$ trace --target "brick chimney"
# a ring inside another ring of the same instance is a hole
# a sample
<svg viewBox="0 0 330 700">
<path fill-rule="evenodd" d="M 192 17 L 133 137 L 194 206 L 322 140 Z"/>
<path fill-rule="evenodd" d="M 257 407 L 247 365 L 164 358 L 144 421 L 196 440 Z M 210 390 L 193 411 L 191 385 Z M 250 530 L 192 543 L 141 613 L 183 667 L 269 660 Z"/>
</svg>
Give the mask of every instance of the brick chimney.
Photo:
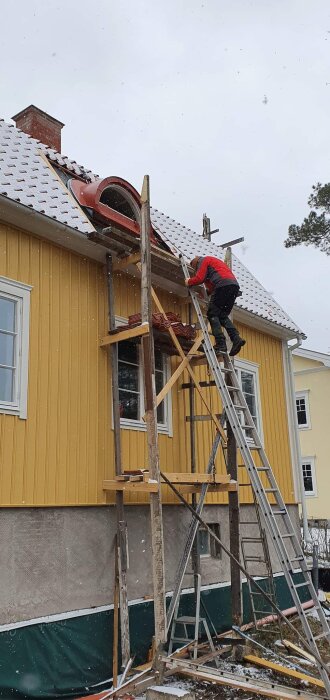
<svg viewBox="0 0 330 700">
<path fill-rule="evenodd" d="M 31 105 L 26 108 L 12 117 L 15 122 L 17 128 L 46 145 L 61 153 L 61 130 L 64 125 L 63 123 L 33 105 Z"/>
</svg>

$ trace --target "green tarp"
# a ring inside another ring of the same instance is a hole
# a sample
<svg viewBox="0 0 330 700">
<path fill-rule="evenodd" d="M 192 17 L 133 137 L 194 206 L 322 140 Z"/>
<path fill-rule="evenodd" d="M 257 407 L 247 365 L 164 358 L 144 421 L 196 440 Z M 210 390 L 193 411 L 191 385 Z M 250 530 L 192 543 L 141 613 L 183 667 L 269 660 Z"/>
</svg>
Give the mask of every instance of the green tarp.
<svg viewBox="0 0 330 700">
<path fill-rule="evenodd" d="M 112 637 L 113 615 L 112 610 L 46 623 L 34 624 L 0 633 L 0 697 L 6 699 L 17 698 L 26 700 L 36 698 L 74 698 L 95 692 L 99 692 L 110 685 L 109 680 L 112 676 Z M 130 606 L 131 649 L 137 663 L 144 661 L 154 632 L 153 621 L 153 602 L 149 601 Z M 231 611 L 230 586 L 209 588 L 201 593 L 205 608 L 218 632 L 231 627 L 230 609 Z M 292 606 L 292 600 L 283 577 L 275 577 L 278 601 L 282 609 Z M 186 614 L 193 614 L 193 595 L 182 595 L 180 608 Z M 245 621 L 249 620 L 249 604 L 246 584 L 243 584 L 244 614 Z M 265 613 L 270 609 L 265 607 Z"/>
</svg>

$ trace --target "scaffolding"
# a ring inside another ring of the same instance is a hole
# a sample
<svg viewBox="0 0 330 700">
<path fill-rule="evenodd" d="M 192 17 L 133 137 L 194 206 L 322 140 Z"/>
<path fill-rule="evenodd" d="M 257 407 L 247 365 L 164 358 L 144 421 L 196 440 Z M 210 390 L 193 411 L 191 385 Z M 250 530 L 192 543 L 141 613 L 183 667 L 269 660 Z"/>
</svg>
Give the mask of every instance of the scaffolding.
<svg viewBox="0 0 330 700">
<path fill-rule="evenodd" d="M 247 470 L 255 503 L 262 550 L 269 581 L 272 576 L 265 526 L 270 534 L 299 613 L 305 636 L 300 636 L 301 644 L 314 654 L 325 689 L 330 698 L 330 686 L 327 669 L 318 652 L 316 641 L 300 603 L 298 588 L 305 586 L 314 600 L 323 631 L 321 636 L 329 641 L 330 633 L 308 573 L 300 547 L 238 382 L 233 363 L 225 353 L 222 366 L 214 353 L 200 307 L 200 302 L 195 292 L 190 293 L 189 322 L 193 322 L 193 308 L 198 320 L 198 334 L 188 350 L 184 350 L 175 333 L 152 283 L 152 274 L 160 276 L 164 266 L 173 264 L 173 256 L 163 251 L 152 250 L 151 237 L 149 177 L 145 175 L 141 197 L 140 246 L 123 236 L 117 238 L 117 261 L 113 261 L 112 252 L 107 255 L 108 300 L 109 304 L 109 334 L 101 342 L 101 347 L 110 349 L 115 457 L 115 478 L 103 481 L 103 490 L 115 493 L 117 525 L 116 548 L 115 625 L 119 624 L 118 606 L 120 610 L 121 663 L 126 669 L 131 659 L 130 646 L 127 584 L 128 550 L 124 503 L 124 493 L 149 493 L 152 541 L 152 563 L 155 635 L 153 649 L 153 665 L 161 676 L 166 666 L 164 649 L 170 632 L 170 652 L 175 642 L 192 645 L 195 660 L 201 625 L 209 641 L 212 654 L 216 655 L 207 620 L 200 609 L 201 572 L 197 532 L 201 524 L 228 554 L 231 564 L 232 606 L 233 625 L 240 627 L 242 622 L 241 573 L 247 578 L 255 623 L 257 623 L 255 599 L 261 595 L 280 620 L 284 617 L 278 607 L 273 586 L 262 589 L 248 569 L 248 554 L 243 540 L 243 566 L 240 556 L 238 475 L 237 447 Z M 123 468 L 121 453 L 118 369 L 118 342 L 139 339 L 142 349 L 145 392 L 145 417 L 148 451 L 148 468 L 137 474 Z M 157 408 L 185 370 L 189 375 L 189 382 L 183 383 L 181 388 L 189 390 L 189 410 L 191 469 L 188 473 L 171 473 L 161 471 L 159 460 L 157 422 Z M 191 520 L 177 572 L 172 599 L 166 613 L 164 546 L 161 494 L 161 483 L 167 484 L 176 496 L 191 512 Z M 132 328 L 116 329 L 115 318 L 113 272 L 124 269 L 136 269 L 141 279 L 141 323 Z M 166 330 L 181 362 L 157 396 L 156 393 L 152 304 L 166 321 Z M 207 494 L 227 492 L 229 497 L 230 547 L 226 546 L 204 522 L 202 512 Z M 216 433 L 206 472 L 197 472 L 195 426 L 197 421 L 206 418 L 195 414 L 195 391 L 199 395 Z M 188 619 L 178 615 L 180 596 L 190 555 L 192 559 L 196 614 Z M 222 414 L 217 414 L 203 392 L 204 386 L 216 386 L 223 405 Z M 226 473 L 216 474 L 215 459 L 220 446 L 225 457 Z M 208 382 L 199 381 L 195 366 L 201 364 L 207 365 L 212 376 Z M 172 280 L 172 290 L 183 273 L 188 274 L 187 264 L 176 261 L 176 279 Z M 295 583 L 293 561 L 298 564 L 303 577 L 303 583 Z M 280 515 L 288 533 L 281 535 L 274 515 Z M 252 460 L 252 448 L 261 456 L 261 466 Z M 288 538 L 295 556 L 290 555 L 284 545 L 284 537 Z M 178 623 L 184 626 L 185 632 L 182 638 L 176 631 Z M 271 482 L 267 489 L 260 476 L 260 471 Z M 253 437 L 253 444 L 248 444 L 246 434 Z M 191 636 L 186 632 L 189 625 L 194 629 Z M 209 221 L 204 229 L 211 235 Z M 275 499 L 279 513 L 271 506 Z M 116 672 L 114 667 L 114 689 L 116 680 Z M 198 352 L 202 343 L 204 353 Z M 118 643 L 118 629 L 115 638 Z"/>
</svg>

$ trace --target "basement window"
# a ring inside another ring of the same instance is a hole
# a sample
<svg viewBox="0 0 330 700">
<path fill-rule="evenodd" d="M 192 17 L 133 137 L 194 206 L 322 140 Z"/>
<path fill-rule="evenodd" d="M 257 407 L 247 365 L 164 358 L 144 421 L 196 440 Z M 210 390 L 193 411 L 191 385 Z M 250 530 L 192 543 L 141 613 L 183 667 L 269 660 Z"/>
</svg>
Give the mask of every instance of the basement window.
<svg viewBox="0 0 330 700">
<path fill-rule="evenodd" d="M 121 427 L 146 431 L 146 425 L 143 418 L 145 412 L 144 393 L 144 378 L 141 345 L 129 341 L 123 341 L 118 344 L 118 366 L 119 388 L 120 411 Z M 155 350 L 155 373 L 156 393 L 158 394 L 167 382 L 170 375 L 169 358 L 158 350 Z M 171 406 L 170 391 L 157 409 L 157 423 L 159 433 L 172 435 Z"/>
<path fill-rule="evenodd" d="M 198 532 L 198 541 L 199 547 L 200 557 L 203 558 L 211 557 L 221 559 L 221 548 L 218 542 L 213 539 L 209 531 L 204 527 L 200 525 Z M 220 523 L 207 523 L 208 526 L 220 540 Z"/>
<path fill-rule="evenodd" d="M 22 418 L 27 418 L 27 391 L 28 369 L 29 322 L 30 286 L 15 281 L 0 277 L 0 412 L 18 416 Z"/>
</svg>

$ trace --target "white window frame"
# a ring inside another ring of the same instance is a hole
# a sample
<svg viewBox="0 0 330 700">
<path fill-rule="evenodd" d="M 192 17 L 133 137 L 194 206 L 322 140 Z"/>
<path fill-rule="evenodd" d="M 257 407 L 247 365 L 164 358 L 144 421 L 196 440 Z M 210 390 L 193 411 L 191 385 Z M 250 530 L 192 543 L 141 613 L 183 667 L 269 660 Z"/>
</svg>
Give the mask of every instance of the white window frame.
<svg viewBox="0 0 330 700">
<path fill-rule="evenodd" d="M 143 388 L 144 384 L 143 364 L 142 357 L 141 347 L 138 348 L 139 360 L 139 386 L 140 406 L 141 420 L 136 420 L 125 418 L 120 418 L 120 427 L 125 429 L 136 430 L 146 432 L 146 426 L 145 422 L 142 418 L 145 412 L 145 400 Z M 169 391 L 164 399 L 164 414 L 165 418 L 164 423 L 157 423 L 158 433 L 173 437 L 172 410 L 172 400 L 171 391 Z M 167 383 L 171 375 L 170 358 L 163 353 L 162 353 L 164 365 L 164 383 Z M 116 316 L 115 321 L 116 327 L 127 324 L 127 319 L 122 317 Z"/>
<path fill-rule="evenodd" d="M 261 397 L 260 393 L 259 370 L 259 364 L 246 360 L 235 360 L 235 370 L 238 377 L 241 388 L 242 388 L 241 381 L 241 371 L 245 371 L 253 374 L 255 388 L 256 410 L 258 421 L 258 425 L 256 428 L 260 438 L 262 444 L 264 444 L 263 422 L 262 417 Z M 246 436 L 248 442 L 253 442 L 252 437 L 251 438 L 248 430 Z"/>
<path fill-rule="evenodd" d="M 311 472 L 313 484 L 313 490 L 311 491 L 306 491 L 304 486 L 304 493 L 307 498 L 312 497 L 317 497 L 318 493 L 317 492 L 316 473 L 315 466 L 315 456 L 308 456 L 306 457 L 302 457 L 301 460 L 301 471 L 303 468 L 303 464 L 309 464 L 311 467 Z M 304 479 L 302 474 L 303 485 L 304 483 Z"/>
<path fill-rule="evenodd" d="M 305 401 L 305 405 L 306 417 L 307 421 L 306 424 L 300 424 L 299 425 L 298 420 L 297 405 L 296 408 L 296 419 L 297 425 L 299 430 L 306 430 L 311 429 L 310 409 L 309 404 L 309 392 L 308 390 L 305 390 L 301 391 L 295 392 L 295 400 L 298 399 L 303 398 Z"/>
<path fill-rule="evenodd" d="M 23 419 L 27 419 L 28 367 L 29 345 L 29 323 L 31 286 L 5 277 L 0 276 L 0 297 L 11 299 L 16 302 L 16 325 L 17 333 L 15 353 L 15 361 L 16 367 L 14 377 L 14 399 L 12 402 L 0 401 L 0 413 L 16 415 Z"/>
</svg>

